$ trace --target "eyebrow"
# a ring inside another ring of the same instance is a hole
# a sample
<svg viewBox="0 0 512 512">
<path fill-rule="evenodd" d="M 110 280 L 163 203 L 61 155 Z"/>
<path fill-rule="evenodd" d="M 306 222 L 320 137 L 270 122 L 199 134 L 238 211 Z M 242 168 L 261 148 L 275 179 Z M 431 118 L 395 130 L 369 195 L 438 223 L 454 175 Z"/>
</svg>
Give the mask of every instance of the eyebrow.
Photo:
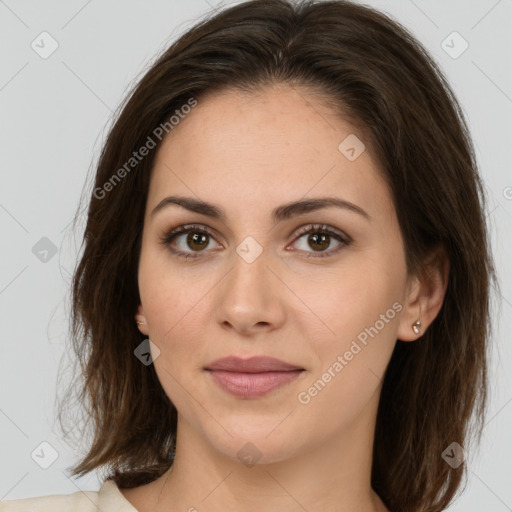
<svg viewBox="0 0 512 512">
<path fill-rule="evenodd" d="M 371 217 L 367 212 L 357 205 L 348 201 L 334 197 L 321 197 L 287 203 L 275 208 L 272 212 L 271 216 L 275 223 L 300 215 L 319 210 L 324 208 L 333 207 L 341 208 L 360 215 L 371 222 Z M 190 197 L 174 196 L 170 196 L 161 200 L 153 210 L 151 216 L 171 205 L 176 205 L 193 212 L 226 222 L 226 215 L 222 209 L 210 203 Z"/>
</svg>

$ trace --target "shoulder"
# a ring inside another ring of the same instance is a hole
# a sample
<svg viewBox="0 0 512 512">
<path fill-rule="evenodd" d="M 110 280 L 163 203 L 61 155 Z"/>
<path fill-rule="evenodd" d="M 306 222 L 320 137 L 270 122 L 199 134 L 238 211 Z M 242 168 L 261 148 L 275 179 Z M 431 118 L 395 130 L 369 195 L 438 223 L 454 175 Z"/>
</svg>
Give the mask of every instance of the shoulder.
<svg viewBox="0 0 512 512">
<path fill-rule="evenodd" d="M 71 494 L 51 495 L 19 499 L 0 502 L 0 512 L 65 512 L 92 512 L 97 510 L 99 493 L 90 491 L 79 491 Z"/>
<path fill-rule="evenodd" d="M 78 491 L 70 494 L 50 495 L 4 501 L 0 501 L 0 512 L 95 512 L 99 511 L 104 512 L 138 512 L 122 494 L 115 483 L 110 480 L 106 480 L 99 491 Z"/>
</svg>

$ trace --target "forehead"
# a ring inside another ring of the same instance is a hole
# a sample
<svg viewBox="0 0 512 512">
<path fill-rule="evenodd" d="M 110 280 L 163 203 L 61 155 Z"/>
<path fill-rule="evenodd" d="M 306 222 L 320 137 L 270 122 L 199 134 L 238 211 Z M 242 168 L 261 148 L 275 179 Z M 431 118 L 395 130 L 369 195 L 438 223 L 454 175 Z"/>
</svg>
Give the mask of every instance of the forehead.
<svg viewBox="0 0 512 512">
<path fill-rule="evenodd" d="M 362 134 L 331 107 L 327 101 L 302 88 L 287 86 L 267 88 L 254 94 L 231 90 L 206 96 L 198 101 L 198 105 L 167 135 L 157 152 L 151 179 L 148 206 L 154 205 L 166 195 L 178 193 L 193 195 L 212 203 L 227 202 L 237 209 L 254 204 L 261 209 L 283 202 L 322 195 L 334 195 L 358 203 L 371 214 L 392 213 L 393 207 L 387 186 L 371 156 Z"/>
</svg>

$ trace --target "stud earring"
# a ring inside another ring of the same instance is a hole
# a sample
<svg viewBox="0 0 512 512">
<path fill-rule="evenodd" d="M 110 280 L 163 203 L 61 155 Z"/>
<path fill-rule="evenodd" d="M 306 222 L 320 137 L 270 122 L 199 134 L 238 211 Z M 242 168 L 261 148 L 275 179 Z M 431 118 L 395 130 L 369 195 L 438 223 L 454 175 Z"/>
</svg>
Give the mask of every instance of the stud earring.
<svg viewBox="0 0 512 512">
<path fill-rule="evenodd" d="M 419 334 L 420 332 L 421 321 L 419 320 L 416 321 L 416 322 L 412 324 L 412 330 L 413 330 L 415 334 Z"/>
</svg>

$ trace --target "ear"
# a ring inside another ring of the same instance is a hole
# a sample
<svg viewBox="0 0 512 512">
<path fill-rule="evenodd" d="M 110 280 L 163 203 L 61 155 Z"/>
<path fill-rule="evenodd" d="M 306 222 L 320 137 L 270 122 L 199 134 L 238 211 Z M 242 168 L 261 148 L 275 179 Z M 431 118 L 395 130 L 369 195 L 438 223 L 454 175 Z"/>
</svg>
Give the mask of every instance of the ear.
<svg viewBox="0 0 512 512">
<path fill-rule="evenodd" d="M 142 334 L 147 335 L 149 334 L 148 327 L 146 319 L 143 308 L 141 304 L 139 304 L 137 312 L 135 316 L 135 321 L 137 322 L 137 326 L 139 330 Z"/>
<path fill-rule="evenodd" d="M 425 268 L 421 270 L 420 275 L 414 275 L 409 278 L 407 295 L 400 321 L 397 338 L 403 341 L 413 341 L 422 336 L 436 317 L 442 307 L 448 282 L 450 264 L 449 259 L 444 247 L 439 246 L 428 256 L 425 262 Z M 422 322 L 419 326 L 419 333 L 414 333 L 413 324 L 418 321 Z"/>
</svg>

